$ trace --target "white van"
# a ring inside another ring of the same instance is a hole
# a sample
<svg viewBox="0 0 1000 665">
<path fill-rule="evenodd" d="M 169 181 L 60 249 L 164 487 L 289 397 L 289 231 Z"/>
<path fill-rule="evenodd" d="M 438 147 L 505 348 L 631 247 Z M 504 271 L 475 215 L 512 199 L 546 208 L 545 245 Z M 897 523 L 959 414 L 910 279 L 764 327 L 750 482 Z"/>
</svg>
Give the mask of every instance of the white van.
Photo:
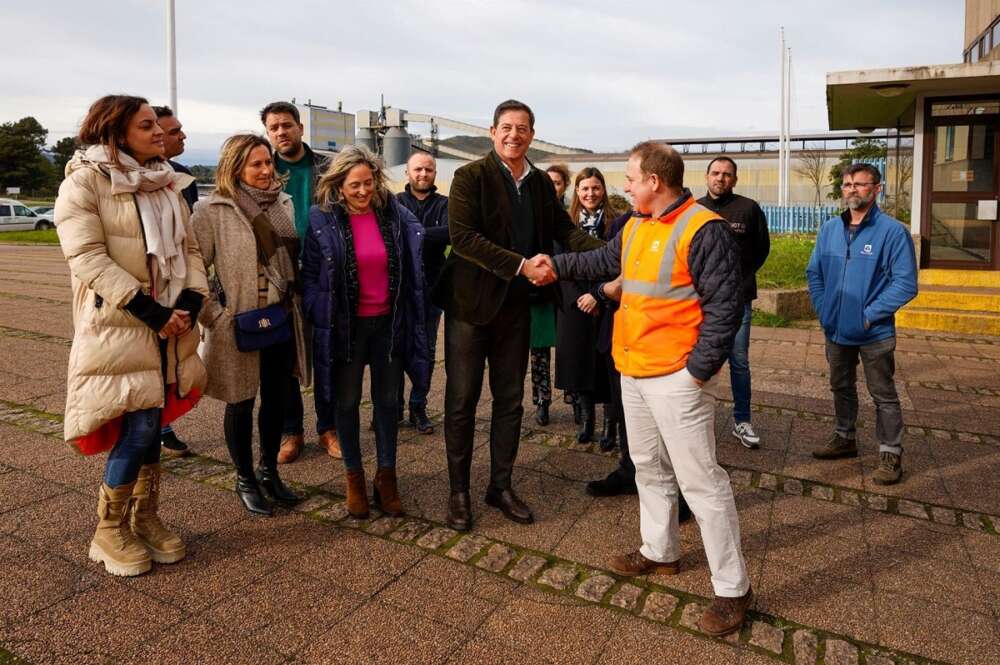
<svg viewBox="0 0 1000 665">
<path fill-rule="evenodd" d="M 54 229 L 54 224 L 52 220 L 40 216 L 16 200 L 8 199 L 0 199 L 0 231 L 31 230 Z"/>
</svg>

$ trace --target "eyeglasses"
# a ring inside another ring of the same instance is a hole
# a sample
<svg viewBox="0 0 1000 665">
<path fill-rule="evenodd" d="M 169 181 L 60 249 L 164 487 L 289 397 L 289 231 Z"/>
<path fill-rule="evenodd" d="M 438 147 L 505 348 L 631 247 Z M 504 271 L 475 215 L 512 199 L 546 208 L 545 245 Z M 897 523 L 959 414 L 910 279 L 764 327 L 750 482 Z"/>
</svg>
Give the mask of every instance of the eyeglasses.
<svg viewBox="0 0 1000 665">
<path fill-rule="evenodd" d="M 855 182 L 856 183 L 845 183 L 841 185 L 841 189 L 846 190 L 868 188 L 878 184 L 874 182 L 859 183 Z"/>
</svg>

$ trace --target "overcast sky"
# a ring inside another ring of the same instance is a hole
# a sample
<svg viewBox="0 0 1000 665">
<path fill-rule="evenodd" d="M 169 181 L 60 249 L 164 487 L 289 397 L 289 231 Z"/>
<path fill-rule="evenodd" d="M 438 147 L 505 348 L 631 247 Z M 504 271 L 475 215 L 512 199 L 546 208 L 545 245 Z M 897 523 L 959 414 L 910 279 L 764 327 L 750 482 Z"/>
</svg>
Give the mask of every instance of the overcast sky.
<svg viewBox="0 0 1000 665">
<path fill-rule="evenodd" d="M 188 134 L 188 152 L 180 162 L 209 162 L 224 137 L 236 131 L 261 129 L 256 113 L 267 101 L 294 97 L 333 107 L 341 100 L 346 111 L 377 107 L 382 92 L 390 105 L 488 126 L 495 104 L 509 96 L 523 100 L 535 109 L 537 138 L 597 150 L 620 150 L 643 138 L 777 132 L 779 64 L 778 27 L 784 25 L 793 60 L 793 131 L 827 129 L 824 76 L 828 71 L 959 62 L 963 48 L 963 0 L 771 1 L 586 0 L 426 1 L 300 0 L 264 1 L 176 0 L 179 115 Z M 32 115 L 50 130 L 50 143 L 75 131 L 90 102 L 104 93 L 119 92 L 143 95 L 155 103 L 167 102 L 165 0 L 5 0 L 0 7 L 0 25 L 7 27 L 0 77 L 0 123 Z"/>
</svg>

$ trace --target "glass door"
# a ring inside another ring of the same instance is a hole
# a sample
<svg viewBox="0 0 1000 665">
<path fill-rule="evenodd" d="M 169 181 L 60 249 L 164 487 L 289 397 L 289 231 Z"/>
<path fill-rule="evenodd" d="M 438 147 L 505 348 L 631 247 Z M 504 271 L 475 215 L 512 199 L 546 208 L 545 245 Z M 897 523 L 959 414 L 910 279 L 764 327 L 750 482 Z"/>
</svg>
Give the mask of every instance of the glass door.
<svg viewBox="0 0 1000 665">
<path fill-rule="evenodd" d="M 1000 100 L 934 100 L 929 106 L 926 154 L 931 158 L 925 171 L 930 190 L 924 216 L 922 234 L 929 242 L 928 267 L 1000 269 L 1000 223 L 998 219 L 998 199 L 1000 179 L 1000 161 L 997 157 L 1000 144 Z"/>
</svg>

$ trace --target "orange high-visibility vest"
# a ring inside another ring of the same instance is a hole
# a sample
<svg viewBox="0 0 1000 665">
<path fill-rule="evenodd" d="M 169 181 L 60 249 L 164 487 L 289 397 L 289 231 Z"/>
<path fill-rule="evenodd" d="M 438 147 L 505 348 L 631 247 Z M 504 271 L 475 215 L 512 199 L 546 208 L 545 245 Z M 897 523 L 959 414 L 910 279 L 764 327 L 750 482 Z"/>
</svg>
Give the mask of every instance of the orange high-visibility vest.
<svg viewBox="0 0 1000 665">
<path fill-rule="evenodd" d="M 613 337 L 613 357 L 617 368 L 622 375 L 634 377 L 653 377 L 673 373 L 683 368 L 697 341 L 703 317 L 699 298 L 689 271 L 688 258 L 692 238 L 707 223 L 720 219 L 718 215 L 697 204 L 693 198 L 661 218 L 632 217 L 622 231 L 622 251 L 621 262 L 623 279 L 621 305 L 615 315 Z"/>
</svg>

